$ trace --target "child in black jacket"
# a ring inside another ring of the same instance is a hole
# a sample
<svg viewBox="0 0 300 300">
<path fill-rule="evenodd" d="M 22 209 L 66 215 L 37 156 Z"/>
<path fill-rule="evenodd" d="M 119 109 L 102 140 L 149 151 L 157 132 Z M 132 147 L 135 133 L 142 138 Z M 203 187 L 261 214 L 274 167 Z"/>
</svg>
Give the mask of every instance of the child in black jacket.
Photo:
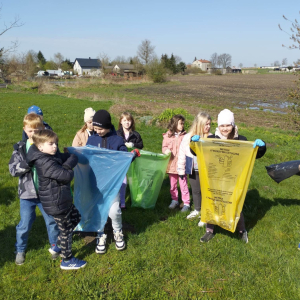
<svg viewBox="0 0 300 300">
<path fill-rule="evenodd" d="M 123 112 L 125 113 L 122 113 L 119 120 L 119 124 L 117 132 L 117 135 L 123 138 L 124 144 L 125 142 L 126 147 L 131 148 L 136 147 L 134 148 L 142 149 L 143 147 L 143 143 L 142 139 L 140 135 L 136 130 L 135 132 L 135 124 L 133 116 L 128 112 Z M 125 177 L 120 190 L 120 203 L 121 209 L 125 209 L 126 207 L 125 202 L 126 190 L 127 182 L 127 178 Z"/>
<path fill-rule="evenodd" d="M 47 130 L 40 130 L 33 135 L 33 144 L 29 150 L 27 157 L 27 161 L 30 166 L 34 165 L 37 171 L 39 181 L 39 185 L 38 189 L 41 203 L 46 213 L 54 217 L 60 231 L 57 244 L 61 247 L 61 255 L 63 259 L 60 268 L 66 270 L 84 268 L 87 263 L 72 256 L 72 235 L 74 229 L 80 221 L 81 217 L 79 212 L 73 204 L 73 199 L 70 188 L 70 183 L 74 176 L 73 168 L 75 167 L 78 161 L 77 157 L 73 154 L 65 153 L 60 153 L 57 147 L 58 139 L 57 135 L 53 131 Z"/>
</svg>

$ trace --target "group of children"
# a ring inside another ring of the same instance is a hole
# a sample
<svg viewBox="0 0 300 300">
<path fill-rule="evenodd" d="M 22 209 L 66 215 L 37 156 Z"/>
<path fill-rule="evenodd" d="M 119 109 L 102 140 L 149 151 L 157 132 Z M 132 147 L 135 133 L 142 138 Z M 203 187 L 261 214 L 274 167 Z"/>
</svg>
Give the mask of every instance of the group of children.
<svg viewBox="0 0 300 300">
<path fill-rule="evenodd" d="M 38 205 L 46 224 L 50 246 L 49 250 L 54 260 L 61 255 L 62 259 L 60 267 L 65 270 L 82 268 L 86 265 L 85 261 L 75 258 L 72 254 L 72 237 L 73 231 L 81 219 L 80 213 L 74 205 L 70 184 L 74 176 L 73 169 L 79 161 L 74 154 L 61 153 L 57 147 L 58 138 L 49 125 L 43 121 L 43 112 L 38 106 L 31 106 L 23 121 L 23 135 L 22 140 L 14 145 L 14 150 L 9 163 L 9 168 L 11 175 L 19 177 L 20 221 L 16 228 L 17 234 L 15 264 L 22 265 L 25 261 L 25 251 L 27 246 L 28 234 L 36 217 L 35 210 Z M 187 180 L 188 175 L 192 191 L 194 210 L 188 214 L 187 219 L 200 217 L 201 207 L 201 193 L 199 177 L 199 168 L 196 155 L 190 148 L 190 141 L 197 141 L 201 138 L 213 138 L 246 140 L 246 138 L 238 134 L 238 130 L 234 122 L 234 114 L 225 108 L 218 116 L 218 126 L 215 134 L 210 133 L 211 117 L 205 113 L 198 113 L 188 133 L 184 129 L 185 118 L 181 115 L 175 115 L 171 120 L 168 126 L 168 131 L 163 135 L 162 152 L 171 156 L 167 169 L 170 181 L 171 203 L 168 208 L 173 209 L 179 206 L 179 202 L 177 184 L 179 180 L 183 205 L 181 212 L 190 212 L 190 195 Z M 75 135 L 72 146 L 79 147 L 90 145 L 117 151 L 126 151 L 133 148 L 133 160 L 140 155 L 138 149 L 143 149 L 143 142 L 141 136 L 135 129 L 134 119 L 130 113 L 126 112 L 122 113 L 120 117 L 117 132 L 112 124 L 110 114 L 105 110 L 94 111 L 91 107 L 84 110 L 84 125 Z M 114 200 L 109 212 L 113 228 L 116 250 L 123 250 L 126 246 L 122 230 L 122 209 L 126 209 L 125 198 L 127 181 L 125 177 L 119 193 Z M 98 228 L 95 252 L 101 254 L 106 253 L 106 242 L 107 236 L 104 232 L 104 228 Z M 242 212 L 237 228 L 241 239 L 248 242 L 246 229 Z M 205 235 L 199 241 L 208 242 L 213 236 L 213 225 L 207 223 Z M 259 147 L 257 158 L 262 157 L 267 149 L 263 140 L 256 140 L 254 145 Z M 198 224 L 201 228 L 204 224 L 200 220 Z"/>
</svg>

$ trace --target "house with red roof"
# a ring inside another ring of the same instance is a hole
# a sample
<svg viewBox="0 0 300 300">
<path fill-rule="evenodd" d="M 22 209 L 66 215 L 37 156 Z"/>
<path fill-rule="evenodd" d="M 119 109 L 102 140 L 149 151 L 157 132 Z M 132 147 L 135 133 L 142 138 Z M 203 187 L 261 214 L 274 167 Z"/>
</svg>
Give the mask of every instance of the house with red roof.
<svg viewBox="0 0 300 300">
<path fill-rule="evenodd" d="M 199 68 L 204 71 L 207 71 L 210 67 L 211 69 L 211 62 L 207 60 L 203 59 L 199 59 L 201 60 L 195 60 L 192 64 L 191 66 L 194 67 Z"/>
</svg>

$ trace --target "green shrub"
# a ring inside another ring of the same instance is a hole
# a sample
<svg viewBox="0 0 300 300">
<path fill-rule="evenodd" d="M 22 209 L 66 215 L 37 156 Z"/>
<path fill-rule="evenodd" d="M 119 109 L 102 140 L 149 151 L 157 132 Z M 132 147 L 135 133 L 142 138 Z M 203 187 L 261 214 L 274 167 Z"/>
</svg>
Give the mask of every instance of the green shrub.
<svg viewBox="0 0 300 300">
<path fill-rule="evenodd" d="M 166 81 L 166 70 L 163 63 L 162 64 L 159 60 L 155 59 L 146 66 L 146 74 L 148 75 L 149 79 L 153 80 L 154 83 L 162 83 Z"/>
</svg>

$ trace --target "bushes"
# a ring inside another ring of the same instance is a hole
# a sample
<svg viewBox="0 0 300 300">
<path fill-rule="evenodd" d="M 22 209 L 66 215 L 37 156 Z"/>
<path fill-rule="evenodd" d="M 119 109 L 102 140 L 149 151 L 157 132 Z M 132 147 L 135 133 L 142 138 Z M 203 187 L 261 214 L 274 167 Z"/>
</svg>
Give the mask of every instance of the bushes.
<svg viewBox="0 0 300 300">
<path fill-rule="evenodd" d="M 166 81 L 166 70 L 163 64 L 157 59 L 155 59 L 146 66 L 146 72 L 149 78 L 155 83 L 162 83 Z"/>
</svg>

